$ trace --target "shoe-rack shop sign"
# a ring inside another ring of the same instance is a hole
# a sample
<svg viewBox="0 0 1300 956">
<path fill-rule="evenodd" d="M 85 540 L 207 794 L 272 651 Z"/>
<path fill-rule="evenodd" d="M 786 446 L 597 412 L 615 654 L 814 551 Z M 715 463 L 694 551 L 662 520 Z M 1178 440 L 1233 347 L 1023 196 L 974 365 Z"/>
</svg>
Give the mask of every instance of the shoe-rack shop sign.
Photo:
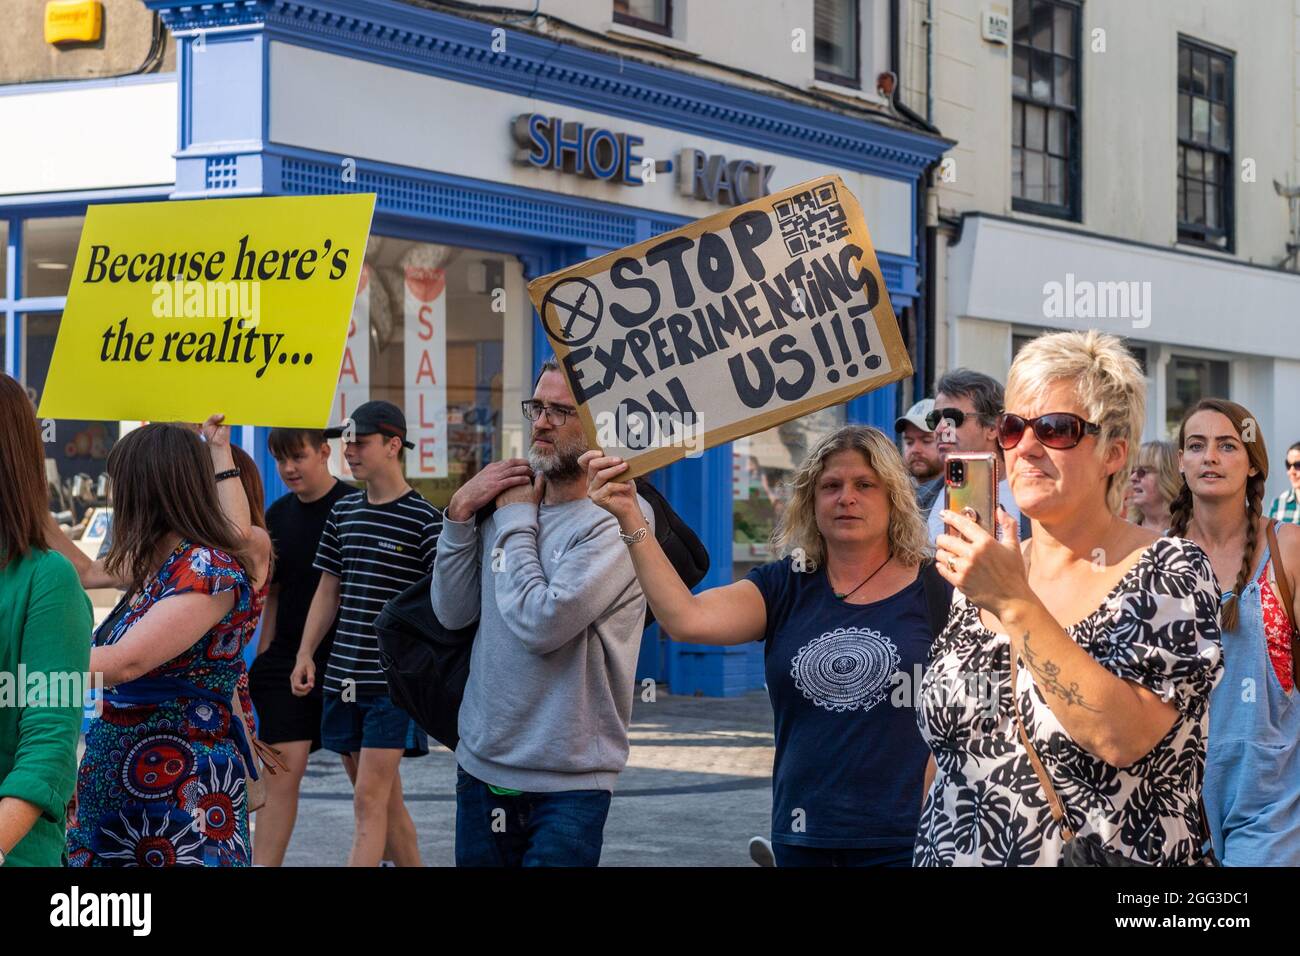
<svg viewBox="0 0 1300 956">
<path fill-rule="evenodd" d="M 521 165 L 557 170 L 570 174 L 636 188 L 655 181 L 655 173 L 675 173 L 680 194 L 727 207 L 743 204 L 768 195 L 774 166 L 745 158 L 733 158 L 692 148 L 681 148 L 677 159 L 658 160 L 638 154 L 644 138 L 583 122 L 567 122 L 560 118 L 536 113 L 517 115 L 510 124 L 516 148 L 515 161 Z"/>
</svg>

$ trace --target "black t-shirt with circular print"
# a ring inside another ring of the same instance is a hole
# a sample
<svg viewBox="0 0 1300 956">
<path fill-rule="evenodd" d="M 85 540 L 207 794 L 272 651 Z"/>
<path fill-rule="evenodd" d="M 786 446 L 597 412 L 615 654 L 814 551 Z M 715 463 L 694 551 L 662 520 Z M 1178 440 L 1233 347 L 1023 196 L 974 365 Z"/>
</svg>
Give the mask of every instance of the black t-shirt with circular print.
<svg viewBox="0 0 1300 956">
<path fill-rule="evenodd" d="M 789 557 L 751 570 L 747 576 L 761 591 L 766 605 L 765 675 L 774 714 L 775 754 L 773 773 L 772 841 L 777 843 L 818 848 L 889 849 L 914 844 L 928 750 L 918 732 L 914 703 L 933 636 L 922 577 L 887 598 L 860 606 L 836 599 L 824 570 L 799 571 Z"/>
</svg>

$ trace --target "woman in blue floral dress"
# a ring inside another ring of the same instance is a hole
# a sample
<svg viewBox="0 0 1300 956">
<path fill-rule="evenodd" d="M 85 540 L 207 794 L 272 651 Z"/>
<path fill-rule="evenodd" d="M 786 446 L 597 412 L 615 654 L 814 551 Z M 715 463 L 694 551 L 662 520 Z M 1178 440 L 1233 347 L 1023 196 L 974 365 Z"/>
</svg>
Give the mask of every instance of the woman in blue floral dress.
<svg viewBox="0 0 1300 956">
<path fill-rule="evenodd" d="M 179 425 L 151 424 L 130 433 L 115 445 L 107 465 L 114 487 L 114 537 L 102 573 L 129 583 L 128 596 L 94 635 L 90 671 L 105 674 L 104 710 L 89 726 L 68 838 L 70 866 L 248 866 L 251 860 L 245 781 L 249 736 L 231 703 L 245 670 L 241 652 L 256 628 L 265 592 L 264 581 L 251 584 L 245 564 L 263 578 L 268 546 L 248 530 L 247 511 L 232 508 L 226 500 L 244 496 L 237 480 L 219 492 L 214 473 L 233 472 L 223 434 L 206 449 L 195 433 Z"/>
</svg>

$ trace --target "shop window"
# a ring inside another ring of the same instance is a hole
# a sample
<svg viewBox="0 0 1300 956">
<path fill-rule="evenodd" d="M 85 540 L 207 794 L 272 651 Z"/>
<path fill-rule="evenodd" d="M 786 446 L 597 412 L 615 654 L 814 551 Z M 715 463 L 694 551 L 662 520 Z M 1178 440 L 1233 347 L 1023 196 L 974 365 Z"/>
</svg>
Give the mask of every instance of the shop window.
<svg viewBox="0 0 1300 956">
<path fill-rule="evenodd" d="M 860 28 L 859 13 L 859 0 L 815 0 L 814 23 L 815 77 L 820 80 L 858 88 L 860 84 L 859 49 Z"/>
<path fill-rule="evenodd" d="M 381 398 L 402 407 L 415 449 L 406 451 L 406 473 L 411 485 L 437 506 L 445 507 L 456 489 L 494 459 L 526 453 L 524 422 L 518 407 L 532 390 L 525 356 L 530 355 L 531 314 L 520 264 L 515 258 L 468 249 L 373 235 L 368 248 L 332 418 L 341 418 L 363 401 Z M 348 478 L 337 447 L 334 458 L 336 472 Z"/>
<path fill-rule="evenodd" d="M 672 36 L 672 0 L 613 0 L 613 18 L 616 23 L 668 36 Z"/>
<path fill-rule="evenodd" d="M 111 512 L 106 471 L 107 455 L 120 433 L 119 422 L 60 419 L 41 422 L 49 507 L 80 548 L 92 558 L 100 557 L 104 549 Z M 39 403 L 48 373 L 62 313 L 30 313 L 20 317 L 21 339 L 23 351 L 20 377 L 35 408 Z M 113 600 L 96 600 L 97 606 Z"/>
<path fill-rule="evenodd" d="M 768 545 L 775 526 L 783 514 L 791 492 L 791 481 L 807 454 L 823 438 L 845 424 L 844 405 L 837 405 L 733 442 L 733 578 L 738 581 L 753 567 L 775 559 Z"/>
<path fill-rule="evenodd" d="M 1080 8 L 1074 0 L 1016 0 L 1013 11 L 1012 130 L 1012 185 L 1013 207 L 1018 210 L 1073 219 L 1079 218 L 1079 72 Z"/>
<path fill-rule="evenodd" d="M 1229 363 L 1225 361 L 1172 355 L 1167 367 L 1165 432 L 1168 439 L 1176 441 L 1181 422 L 1188 409 L 1204 398 L 1214 397 L 1229 398 Z"/>
<path fill-rule="evenodd" d="M 1233 58 L 1228 54 L 1180 37 L 1178 64 L 1178 240 L 1200 243 L 1230 250 L 1232 241 L 1231 222 L 1233 177 L 1232 142 L 1233 117 L 1232 102 Z"/>
<path fill-rule="evenodd" d="M 23 269 L 21 295 L 25 298 L 66 296 L 69 286 L 84 219 L 83 216 L 28 219 L 22 225 Z"/>
</svg>

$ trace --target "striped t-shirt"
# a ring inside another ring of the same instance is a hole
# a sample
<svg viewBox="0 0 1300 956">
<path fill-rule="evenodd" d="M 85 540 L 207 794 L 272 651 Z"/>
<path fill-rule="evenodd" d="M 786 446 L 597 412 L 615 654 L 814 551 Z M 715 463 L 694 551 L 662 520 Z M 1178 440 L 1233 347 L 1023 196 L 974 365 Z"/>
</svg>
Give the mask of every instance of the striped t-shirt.
<svg viewBox="0 0 1300 956">
<path fill-rule="evenodd" d="M 340 598 L 334 644 L 325 671 L 324 688 L 327 693 L 343 693 L 346 680 L 354 681 L 357 696 L 387 695 L 387 685 L 380 666 L 374 621 L 386 603 L 432 570 L 443 514 L 413 489 L 399 499 L 380 505 L 370 503 L 364 490 L 347 495 L 334 504 L 319 541 L 314 567 L 340 578 Z"/>
</svg>

